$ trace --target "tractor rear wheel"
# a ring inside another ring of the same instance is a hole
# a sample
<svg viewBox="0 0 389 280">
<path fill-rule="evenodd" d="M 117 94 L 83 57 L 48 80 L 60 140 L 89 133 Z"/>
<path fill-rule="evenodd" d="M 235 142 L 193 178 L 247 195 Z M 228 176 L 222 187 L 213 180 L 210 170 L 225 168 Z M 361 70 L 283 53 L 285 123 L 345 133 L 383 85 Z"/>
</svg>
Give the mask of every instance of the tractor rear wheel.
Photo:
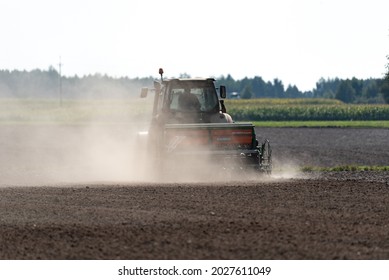
<svg viewBox="0 0 389 280">
<path fill-rule="evenodd" d="M 270 175 L 272 171 L 272 152 L 269 140 L 266 139 L 261 145 L 259 163 L 260 171 L 266 174 Z"/>
</svg>

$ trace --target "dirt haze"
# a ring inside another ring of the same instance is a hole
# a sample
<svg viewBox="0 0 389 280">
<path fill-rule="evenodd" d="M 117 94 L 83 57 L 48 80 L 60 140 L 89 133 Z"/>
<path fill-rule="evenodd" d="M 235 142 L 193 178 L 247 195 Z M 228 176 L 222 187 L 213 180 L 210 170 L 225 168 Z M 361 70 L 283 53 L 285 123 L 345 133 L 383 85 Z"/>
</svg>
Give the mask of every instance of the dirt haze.
<svg viewBox="0 0 389 280">
<path fill-rule="evenodd" d="M 0 162 L 2 167 L 0 172 L 2 185 L 29 185 L 54 184 L 64 182 L 117 181 L 140 180 L 140 174 L 133 171 L 137 165 L 141 164 L 139 157 L 135 162 L 133 157 L 136 151 L 135 144 L 137 132 L 137 126 L 107 125 L 80 125 L 76 126 L 38 125 L 23 125 L 13 126 L 1 126 L 2 132 L 0 136 L 0 149 L 2 156 Z"/>
<path fill-rule="evenodd" d="M 151 172 L 149 164 L 142 153 L 137 140 L 137 132 L 145 127 L 125 124 L 121 125 L 82 125 L 74 126 L 56 125 L 2 125 L 0 137 L 0 185 L 35 185 L 65 183 L 92 182 L 143 182 L 151 182 Z M 325 166 L 330 167 L 340 165 L 389 165 L 389 129 L 357 129 L 319 128 L 257 128 L 257 135 L 260 141 L 270 139 L 273 152 L 273 159 L 275 168 L 274 176 L 290 178 L 299 177 L 298 170 L 300 166 Z M 209 181 L 212 176 L 208 176 L 200 181 Z M 174 182 L 177 178 L 173 176 L 169 181 Z M 181 180 L 186 181 L 190 178 L 184 176 Z"/>
<path fill-rule="evenodd" d="M 388 129 L 287 129 L 265 128 L 257 129 L 258 136 L 271 139 L 275 164 L 283 167 L 283 171 L 269 179 L 251 181 L 233 180 L 214 182 L 199 182 L 161 183 L 151 182 L 133 171 L 134 166 L 128 156 L 132 131 L 118 126 L 101 127 L 59 126 L 1 126 L 0 143 L 0 259 L 389 259 L 389 239 L 387 235 L 389 224 L 389 172 L 343 172 L 302 174 L 296 171 L 298 166 L 309 165 L 329 166 L 349 164 L 370 165 L 388 165 L 389 152 Z"/>
</svg>

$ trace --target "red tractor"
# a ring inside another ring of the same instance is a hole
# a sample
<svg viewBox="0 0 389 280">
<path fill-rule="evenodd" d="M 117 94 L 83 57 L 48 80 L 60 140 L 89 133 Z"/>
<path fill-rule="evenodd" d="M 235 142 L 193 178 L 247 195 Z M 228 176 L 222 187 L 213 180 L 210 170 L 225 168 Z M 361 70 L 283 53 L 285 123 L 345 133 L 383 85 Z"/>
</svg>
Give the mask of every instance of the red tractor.
<svg viewBox="0 0 389 280">
<path fill-rule="evenodd" d="M 148 136 L 147 144 L 150 152 L 148 156 L 162 175 L 172 168 L 198 168 L 209 169 L 208 163 L 228 173 L 236 171 L 243 175 L 249 172 L 253 174 L 270 174 L 272 170 L 272 163 L 270 143 L 267 139 L 259 145 L 253 123 L 235 123 L 232 118 L 226 111 L 224 100 L 226 96 L 226 86 L 215 87 L 215 82 L 214 78 L 198 79 L 163 79 L 163 70 L 160 68 L 161 81 L 154 81 L 154 89 L 142 88 L 141 97 L 146 97 L 150 91 L 155 92 L 151 124 L 148 132 L 143 134 Z"/>
</svg>

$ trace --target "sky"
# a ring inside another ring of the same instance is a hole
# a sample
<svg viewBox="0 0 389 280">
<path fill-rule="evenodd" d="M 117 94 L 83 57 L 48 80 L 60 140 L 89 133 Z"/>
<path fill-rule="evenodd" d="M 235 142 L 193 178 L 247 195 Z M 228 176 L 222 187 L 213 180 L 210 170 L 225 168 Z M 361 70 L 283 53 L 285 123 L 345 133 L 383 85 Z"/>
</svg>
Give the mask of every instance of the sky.
<svg viewBox="0 0 389 280">
<path fill-rule="evenodd" d="M 312 90 L 320 78 L 380 78 L 384 75 L 388 61 L 386 57 L 389 53 L 389 1 L 385 0 L 224 0 L 70 0 L 0 0 L 0 69 L 19 70 L 47 69 L 52 66 L 58 69 L 61 60 L 61 73 L 66 76 L 80 76 L 98 73 L 116 77 L 158 77 L 158 68 L 163 67 L 166 77 L 176 77 L 184 73 L 194 77 L 218 77 L 229 74 L 235 79 L 250 78 L 260 75 L 266 82 L 278 78 L 286 85 L 296 85 L 301 91 Z"/>
</svg>

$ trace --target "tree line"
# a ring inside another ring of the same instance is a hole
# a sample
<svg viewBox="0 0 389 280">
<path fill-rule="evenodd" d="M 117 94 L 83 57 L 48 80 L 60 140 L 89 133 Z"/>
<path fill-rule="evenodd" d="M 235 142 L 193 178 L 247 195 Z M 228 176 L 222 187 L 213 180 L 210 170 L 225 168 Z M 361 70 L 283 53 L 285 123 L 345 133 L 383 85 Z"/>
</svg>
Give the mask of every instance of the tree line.
<svg viewBox="0 0 389 280">
<path fill-rule="evenodd" d="M 260 77 L 255 77 L 251 79 L 247 78 L 235 81 L 230 75 L 218 79 L 219 84 L 225 84 L 230 91 L 239 93 L 240 98 L 246 99 L 255 98 L 324 98 L 337 99 L 346 103 L 356 103 L 363 104 L 374 103 L 376 104 L 388 102 L 389 94 L 385 90 L 385 79 L 376 78 L 364 79 L 359 79 L 355 78 L 349 79 L 338 79 L 340 78 L 326 79 L 322 78 L 316 83 L 316 87 L 310 91 L 301 92 L 295 85 L 288 85 L 286 88 L 280 79 L 276 79 L 266 82 Z"/>
<path fill-rule="evenodd" d="M 62 98 L 68 99 L 79 98 L 126 98 L 138 96 L 141 87 L 151 87 L 154 77 L 136 78 L 121 77 L 116 78 L 105 75 L 97 74 L 80 77 L 76 76 L 70 77 L 61 77 L 53 66 L 46 70 L 18 71 L 0 70 L 0 97 L 4 98 L 58 98 L 60 94 Z M 230 95 L 235 92 L 235 96 L 243 99 L 260 98 L 324 98 L 337 99 L 347 103 L 389 103 L 389 65 L 388 70 L 384 78 L 356 79 L 358 78 L 344 79 L 335 78 L 331 79 L 321 79 L 316 83 L 316 87 L 310 91 L 301 92 L 296 85 L 285 86 L 282 81 L 276 78 L 272 81 L 265 81 L 259 76 L 237 80 L 230 75 L 217 77 L 217 84 L 222 84 L 226 86 Z M 179 77 L 191 77 L 187 74 L 183 74 Z"/>
<path fill-rule="evenodd" d="M 42 70 L 36 69 L 31 71 L 7 70 L 0 70 L 0 97 L 7 98 L 59 98 L 60 96 L 65 99 L 69 99 L 110 98 L 125 98 L 134 97 L 140 93 L 140 88 L 151 85 L 153 80 L 153 77 L 143 78 L 137 78 L 131 79 L 127 77 L 116 78 L 105 75 L 97 74 L 80 77 L 76 76 L 70 77 L 60 76 L 57 70 L 50 66 L 48 70 Z"/>
</svg>

